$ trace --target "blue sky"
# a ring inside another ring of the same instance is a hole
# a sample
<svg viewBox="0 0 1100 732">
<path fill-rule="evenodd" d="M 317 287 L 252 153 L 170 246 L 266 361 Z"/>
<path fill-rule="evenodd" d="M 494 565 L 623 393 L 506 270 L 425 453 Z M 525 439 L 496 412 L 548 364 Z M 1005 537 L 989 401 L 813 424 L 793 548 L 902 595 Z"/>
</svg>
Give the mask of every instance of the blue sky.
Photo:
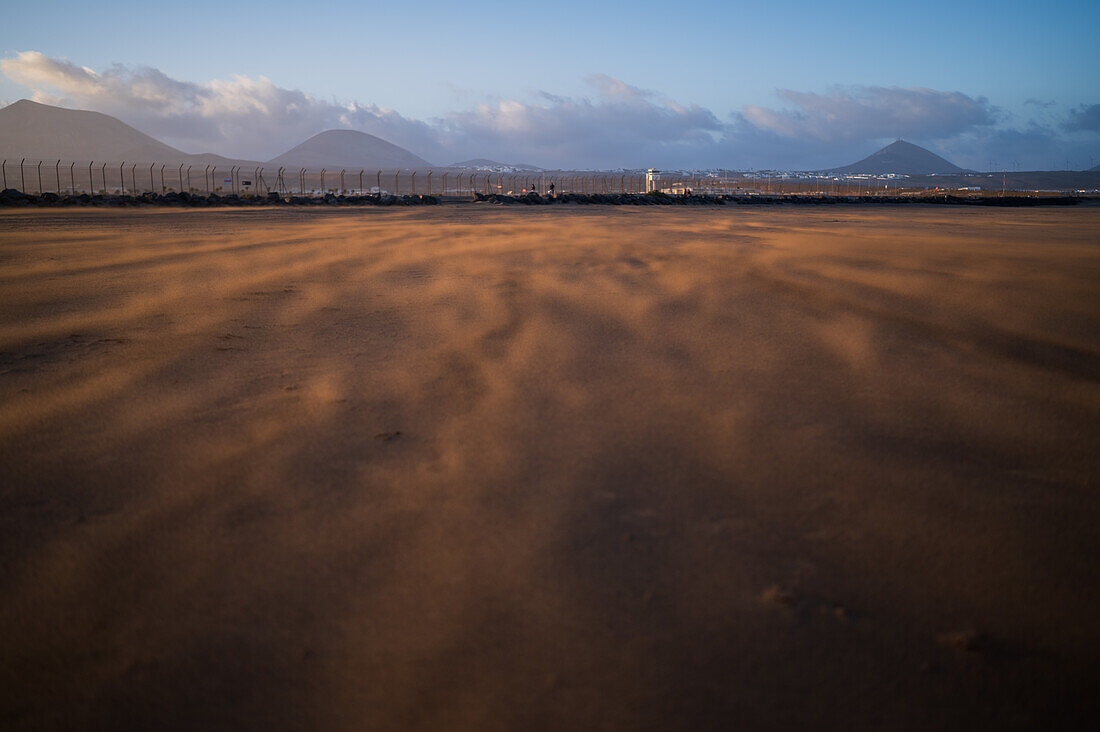
<svg viewBox="0 0 1100 732">
<path fill-rule="evenodd" d="M 1095 122 L 1100 96 L 1100 2 L 745 3 L 733 2 L 422 2 L 330 3 L 316 9 L 301 3 L 10 3 L 0 30 L 0 99 L 11 101 L 24 97 L 107 112 L 186 150 L 269 157 L 327 126 L 352 126 L 393 140 L 438 163 L 471 156 L 518 158 L 540 165 L 645 166 L 815 167 L 849 162 L 899 135 L 925 145 L 968 167 L 1079 168 L 1100 162 L 1100 133 Z M 252 134 L 231 99 L 266 117 Z M 161 97 L 175 89 L 184 102 L 168 105 Z M 316 105 L 315 114 L 300 114 L 302 104 Z M 82 66 L 97 75 L 78 78 Z"/>
</svg>

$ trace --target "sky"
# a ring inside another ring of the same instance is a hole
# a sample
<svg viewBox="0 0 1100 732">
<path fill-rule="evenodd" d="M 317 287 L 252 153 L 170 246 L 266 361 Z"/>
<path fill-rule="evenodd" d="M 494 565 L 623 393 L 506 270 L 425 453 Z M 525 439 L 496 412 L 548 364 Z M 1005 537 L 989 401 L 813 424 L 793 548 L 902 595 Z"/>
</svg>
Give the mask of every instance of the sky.
<svg viewBox="0 0 1100 732">
<path fill-rule="evenodd" d="M 1100 1 L 1046 1 L 874 3 L 671 1 L 526 3 L 522 2 L 285 2 L 89 3 L 4 0 L 0 37 L 0 103 L 26 98 L 62 106 L 106 112 L 183 151 L 267 160 L 326 128 L 352 128 L 378 135 L 439 165 L 475 157 L 554 168 L 820 168 L 847 164 L 900 137 L 924 146 L 965 167 L 984 170 L 1083 169 L 1100 163 Z"/>
</svg>

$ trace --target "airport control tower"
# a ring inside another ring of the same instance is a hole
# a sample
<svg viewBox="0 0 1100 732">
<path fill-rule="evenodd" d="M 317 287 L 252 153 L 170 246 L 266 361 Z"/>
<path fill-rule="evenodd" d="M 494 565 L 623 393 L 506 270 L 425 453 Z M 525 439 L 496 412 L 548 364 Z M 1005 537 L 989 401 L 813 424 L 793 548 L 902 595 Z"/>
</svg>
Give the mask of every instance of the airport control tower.
<svg viewBox="0 0 1100 732">
<path fill-rule="evenodd" d="M 660 188 L 660 171 L 651 167 L 646 174 L 646 183 L 645 190 L 647 193 L 661 189 Z"/>
</svg>

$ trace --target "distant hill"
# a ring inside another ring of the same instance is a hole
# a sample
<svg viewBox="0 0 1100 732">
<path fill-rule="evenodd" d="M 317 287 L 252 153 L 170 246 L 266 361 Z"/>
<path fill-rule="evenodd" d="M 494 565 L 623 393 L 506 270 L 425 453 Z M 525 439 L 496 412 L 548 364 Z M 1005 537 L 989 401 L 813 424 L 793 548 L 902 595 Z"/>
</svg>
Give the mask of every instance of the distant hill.
<svg viewBox="0 0 1100 732">
<path fill-rule="evenodd" d="M 488 159 L 478 158 L 452 164 L 448 167 L 481 170 L 508 170 L 538 172 L 544 169 L 533 165 L 522 163 L 510 164 L 502 163 Z"/>
<path fill-rule="evenodd" d="M 953 174 L 968 172 L 943 158 L 919 146 L 899 140 L 855 163 L 826 171 L 831 173 L 850 174 L 886 174 L 891 173 L 908 175 Z"/>
<path fill-rule="evenodd" d="M 1094 167 L 1087 170 L 1089 171 L 1086 172 L 1100 172 L 1100 165 L 1098 165 Z"/>
<path fill-rule="evenodd" d="M 296 168 L 319 168 L 323 167 L 342 168 L 356 167 L 367 168 L 431 168 L 431 164 L 407 150 L 370 134 L 347 129 L 325 131 L 314 136 L 283 154 L 271 160 L 266 164 Z"/>
</svg>

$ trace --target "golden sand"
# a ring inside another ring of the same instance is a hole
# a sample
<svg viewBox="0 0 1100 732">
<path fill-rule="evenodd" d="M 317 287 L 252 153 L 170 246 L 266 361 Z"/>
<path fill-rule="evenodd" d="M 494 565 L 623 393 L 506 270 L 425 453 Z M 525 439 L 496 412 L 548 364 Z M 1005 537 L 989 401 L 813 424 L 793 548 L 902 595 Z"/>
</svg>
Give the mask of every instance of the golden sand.
<svg viewBox="0 0 1100 732">
<path fill-rule="evenodd" d="M 887 208 L 659 210 L 598 207 L 548 211 L 463 205 L 419 210 L 36 211 L 0 213 L 0 727 L 12 728 L 657 729 L 824 727 L 890 729 L 1046 727 L 1090 718 L 1100 647 L 1100 503 L 1096 490 L 1100 407 L 1100 209 L 999 210 Z"/>
</svg>

